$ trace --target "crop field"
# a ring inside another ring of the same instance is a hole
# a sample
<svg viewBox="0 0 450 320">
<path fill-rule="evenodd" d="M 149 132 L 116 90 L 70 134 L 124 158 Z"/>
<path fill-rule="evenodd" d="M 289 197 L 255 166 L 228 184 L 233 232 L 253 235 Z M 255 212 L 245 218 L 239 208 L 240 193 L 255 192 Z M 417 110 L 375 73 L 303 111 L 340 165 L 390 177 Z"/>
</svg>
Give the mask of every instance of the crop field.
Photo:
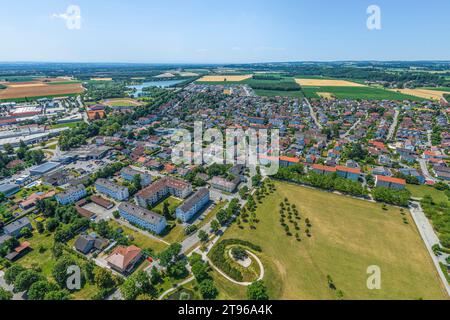
<svg viewBox="0 0 450 320">
<path fill-rule="evenodd" d="M 328 92 L 316 92 L 316 94 L 322 98 L 327 99 L 334 99 L 335 97 L 334 95 Z"/>
<path fill-rule="evenodd" d="M 23 98 L 42 97 L 51 96 L 51 97 L 68 95 L 82 93 L 84 89 L 81 84 L 77 82 L 60 84 L 56 85 L 57 84 L 50 85 L 50 82 L 34 81 L 27 82 L 23 82 L 5 83 L 6 88 L 0 91 L 0 100 L 18 99 Z"/>
<path fill-rule="evenodd" d="M 354 99 L 377 100 L 405 100 L 420 101 L 424 100 L 418 97 L 404 94 L 388 90 L 366 86 L 340 87 L 341 86 L 335 87 L 313 87 L 303 86 L 302 89 L 305 94 L 306 98 L 314 98 L 318 99 L 321 96 L 317 93 L 327 93 L 339 99 Z"/>
<path fill-rule="evenodd" d="M 325 79 L 295 79 L 295 80 L 299 85 L 304 86 L 310 86 L 327 87 L 325 86 L 332 87 L 364 87 L 364 85 L 359 83 L 349 81 L 345 80 Z"/>
<path fill-rule="evenodd" d="M 202 77 L 197 81 L 199 82 L 239 82 L 252 78 L 252 75 L 210 75 Z"/>
<path fill-rule="evenodd" d="M 397 92 L 408 95 L 415 96 L 429 100 L 441 100 L 444 96 L 444 95 L 449 93 L 448 91 L 444 91 L 425 89 L 392 89 L 392 91 Z"/>
<path fill-rule="evenodd" d="M 262 247 L 262 252 L 258 254 L 265 268 L 265 281 L 271 299 L 339 299 L 337 292 L 342 292 L 342 299 L 446 299 L 446 295 L 437 273 L 412 219 L 408 212 L 401 212 L 399 208 L 388 206 L 386 211 L 379 204 L 285 183 L 275 182 L 276 191 L 263 199 L 256 211 L 256 217 L 259 221 L 252 230 L 245 222 L 241 228 L 235 223 L 224 233 L 224 239 L 237 239 L 246 240 Z M 300 230 L 296 232 L 290 224 L 293 233 L 299 233 L 300 242 L 293 236 L 288 236 L 280 223 L 280 204 L 285 198 L 298 209 L 300 216 L 299 224 Z M 231 299 L 245 299 L 245 290 L 231 283 L 219 275 L 214 275 L 215 282 L 222 292 L 220 298 Z M 378 266 L 381 271 L 381 290 L 371 290 L 367 288 L 368 266 Z M 328 276 L 332 279 L 334 288 L 329 285 Z M 306 227 L 306 219 L 310 220 L 310 226 Z M 311 237 L 305 234 L 308 227 Z"/>
</svg>

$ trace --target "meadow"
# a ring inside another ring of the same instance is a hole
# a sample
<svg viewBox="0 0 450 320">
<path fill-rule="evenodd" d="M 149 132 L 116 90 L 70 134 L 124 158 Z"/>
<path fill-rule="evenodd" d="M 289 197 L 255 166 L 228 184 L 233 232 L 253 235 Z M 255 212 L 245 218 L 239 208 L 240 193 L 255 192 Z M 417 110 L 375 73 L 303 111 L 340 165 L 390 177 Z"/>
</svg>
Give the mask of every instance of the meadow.
<svg viewBox="0 0 450 320">
<path fill-rule="evenodd" d="M 435 269 L 410 215 L 397 208 L 388 206 L 386 211 L 378 204 L 280 182 L 275 182 L 276 191 L 263 199 L 256 212 L 256 216 L 259 221 L 253 231 L 246 223 L 241 228 L 235 223 L 225 232 L 224 239 L 230 238 L 246 240 L 262 247 L 262 253 L 258 254 L 264 265 L 266 274 L 264 279 L 271 299 L 338 299 L 336 291 L 342 291 L 344 299 L 445 299 L 446 296 Z M 296 205 L 301 217 L 300 241 L 286 234 L 280 223 L 279 205 L 286 197 L 291 204 Z M 219 298 L 228 299 L 245 299 L 245 288 L 237 286 L 215 273 L 214 279 L 220 292 Z M 382 277 L 381 290 L 371 290 L 367 289 L 368 266 L 380 266 Z M 309 218 L 311 238 L 305 235 L 305 221 Z M 328 276 L 333 280 L 334 289 L 329 287 Z M 402 219 L 406 218 L 407 224 Z"/>
</svg>

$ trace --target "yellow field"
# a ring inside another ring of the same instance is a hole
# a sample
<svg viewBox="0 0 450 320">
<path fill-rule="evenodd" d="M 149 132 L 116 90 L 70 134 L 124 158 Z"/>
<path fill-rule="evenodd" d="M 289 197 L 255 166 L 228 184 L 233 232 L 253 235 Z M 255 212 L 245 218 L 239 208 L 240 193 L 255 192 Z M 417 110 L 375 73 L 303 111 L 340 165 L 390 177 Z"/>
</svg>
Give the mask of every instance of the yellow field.
<svg viewBox="0 0 450 320">
<path fill-rule="evenodd" d="M 237 82 L 246 80 L 252 78 L 252 75 L 215 75 L 213 76 L 205 76 L 199 79 L 198 81 L 203 82 L 225 82 L 223 81 Z"/>
<path fill-rule="evenodd" d="M 33 87 L 37 87 L 46 86 L 46 84 L 42 83 L 24 83 L 22 84 L 12 84 L 8 85 L 8 87 L 13 88 L 20 88 Z"/>
<path fill-rule="evenodd" d="M 317 87 L 326 86 L 334 86 L 340 87 L 338 86 L 347 87 L 362 87 L 366 86 L 358 83 L 342 80 L 320 79 L 295 79 L 295 80 L 299 85 L 304 86 L 319 86 Z"/>
<path fill-rule="evenodd" d="M 315 93 L 321 97 L 321 98 L 330 99 L 334 99 L 334 97 L 331 93 L 325 92 L 317 92 Z"/>
<path fill-rule="evenodd" d="M 92 78 L 89 80 L 94 81 L 111 81 L 114 79 L 110 78 Z"/>
<path fill-rule="evenodd" d="M 444 98 L 444 94 L 448 94 L 450 93 L 445 91 L 441 91 L 422 89 L 393 89 L 390 91 L 395 91 L 404 94 L 415 96 L 426 99 L 434 100 L 438 100 L 438 101 Z"/>
</svg>

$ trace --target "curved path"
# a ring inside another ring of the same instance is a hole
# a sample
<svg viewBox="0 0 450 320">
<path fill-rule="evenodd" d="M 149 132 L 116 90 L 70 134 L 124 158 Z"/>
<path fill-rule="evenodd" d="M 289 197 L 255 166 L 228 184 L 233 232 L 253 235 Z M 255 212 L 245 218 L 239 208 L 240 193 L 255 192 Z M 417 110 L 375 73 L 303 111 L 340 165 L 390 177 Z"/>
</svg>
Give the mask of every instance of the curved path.
<svg viewBox="0 0 450 320">
<path fill-rule="evenodd" d="M 178 290 L 179 288 L 180 287 L 196 279 L 195 278 L 194 276 L 193 276 L 178 284 L 177 285 L 177 286 L 167 290 L 159 296 L 158 300 L 162 300 L 165 296 L 174 291 Z"/>
<path fill-rule="evenodd" d="M 202 256 L 204 260 L 208 261 L 213 268 L 224 277 L 231 282 L 237 285 L 244 286 L 248 286 L 252 284 L 254 282 L 240 282 L 233 279 L 213 264 L 213 262 L 207 257 L 206 253 L 200 252 L 199 252 Z M 265 270 L 263 265 L 260 259 L 253 253 L 247 250 L 246 251 L 247 253 L 255 259 L 259 266 L 260 270 L 260 275 L 256 281 L 262 280 L 263 279 L 265 274 Z"/>
</svg>

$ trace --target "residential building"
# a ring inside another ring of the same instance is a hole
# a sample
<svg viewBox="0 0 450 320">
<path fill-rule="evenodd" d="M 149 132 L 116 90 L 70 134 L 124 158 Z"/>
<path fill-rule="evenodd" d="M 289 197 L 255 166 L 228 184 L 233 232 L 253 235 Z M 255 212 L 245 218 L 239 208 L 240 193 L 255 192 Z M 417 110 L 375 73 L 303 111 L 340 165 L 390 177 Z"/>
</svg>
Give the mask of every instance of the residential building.
<svg viewBox="0 0 450 320">
<path fill-rule="evenodd" d="M 97 179 L 96 184 L 95 182 L 95 187 L 97 191 L 119 201 L 122 201 L 128 199 L 129 195 L 129 191 L 127 187 L 121 186 L 113 182 L 106 179 Z"/>
<path fill-rule="evenodd" d="M 176 210 L 176 217 L 184 223 L 188 222 L 197 213 L 210 201 L 210 193 L 209 189 L 205 188 L 200 188 L 194 195 L 189 198 L 180 206 Z"/>
<path fill-rule="evenodd" d="M 66 190 L 56 195 L 56 199 L 60 205 L 65 205 L 74 203 L 87 195 L 86 189 L 83 184 L 78 184 L 78 185 L 70 187 Z"/>
<path fill-rule="evenodd" d="M 126 167 L 121 170 L 121 177 L 126 180 L 130 182 L 132 182 L 134 178 L 136 175 L 140 176 L 141 185 L 142 187 L 146 187 L 151 184 L 152 180 L 152 178 L 150 174 L 133 169 L 129 167 Z"/>
<path fill-rule="evenodd" d="M 118 208 L 119 213 L 121 217 L 133 224 L 136 224 L 145 229 L 155 232 L 156 234 L 160 234 L 166 228 L 167 224 L 165 217 L 143 208 L 127 202 L 122 202 Z"/>
<path fill-rule="evenodd" d="M 32 226 L 30 221 L 28 217 L 23 217 L 9 224 L 4 227 L 4 233 L 7 235 L 14 237 L 19 237 L 22 229 L 27 228 L 32 231 Z"/>
<path fill-rule="evenodd" d="M 179 198 L 184 199 L 192 193 L 192 185 L 182 180 L 171 177 L 163 177 L 146 188 L 138 192 L 135 197 L 136 201 L 140 206 L 145 208 L 149 205 L 153 205 L 165 197 L 171 195 Z"/>
<path fill-rule="evenodd" d="M 375 186 L 378 187 L 382 187 L 394 189 L 398 189 L 400 190 L 405 189 L 406 185 L 406 181 L 403 179 L 396 178 L 378 175 L 377 175 L 375 179 Z"/>
<path fill-rule="evenodd" d="M 343 166 L 336 166 L 337 175 L 343 178 L 348 179 L 354 181 L 358 181 L 361 175 L 361 170 L 358 168 L 351 168 Z"/>
<path fill-rule="evenodd" d="M 123 274 L 128 274 L 133 270 L 136 263 L 140 261 L 142 257 L 142 250 L 133 245 L 128 247 L 120 246 L 115 249 L 106 259 L 107 263 L 112 269 L 117 271 Z"/>
<path fill-rule="evenodd" d="M 241 181 L 239 177 L 237 177 L 231 181 L 221 177 L 213 177 L 209 182 L 212 187 L 216 189 L 224 191 L 229 193 L 233 193 L 234 192 Z"/>
</svg>

